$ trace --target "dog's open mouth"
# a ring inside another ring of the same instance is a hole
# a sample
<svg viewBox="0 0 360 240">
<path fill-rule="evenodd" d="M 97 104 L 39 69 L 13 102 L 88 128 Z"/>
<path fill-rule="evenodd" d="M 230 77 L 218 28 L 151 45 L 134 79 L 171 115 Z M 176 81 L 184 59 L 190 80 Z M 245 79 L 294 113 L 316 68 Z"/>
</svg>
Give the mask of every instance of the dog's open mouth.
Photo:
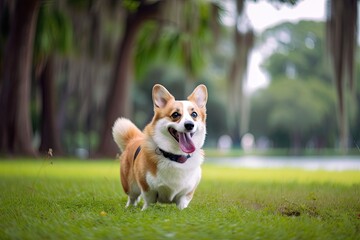
<svg viewBox="0 0 360 240">
<path fill-rule="evenodd" d="M 179 132 L 171 127 L 167 129 L 169 132 L 179 144 L 180 149 L 184 152 L 187 153 L 191 153 L 195 151 L 195 147 L 194 144 L 191 139 L 194 134 L 195 133 Z"/>
</svg>

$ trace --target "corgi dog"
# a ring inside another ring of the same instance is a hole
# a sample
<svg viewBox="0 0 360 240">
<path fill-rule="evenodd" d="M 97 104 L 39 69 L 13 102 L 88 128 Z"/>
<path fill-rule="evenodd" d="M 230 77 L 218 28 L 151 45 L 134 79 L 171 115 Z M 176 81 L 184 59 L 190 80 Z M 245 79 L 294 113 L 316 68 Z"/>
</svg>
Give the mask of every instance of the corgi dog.
<svg viewBox="0 0 360 240">
<path fill-rule="evenodd" d="M 201 165 L 204 159 L 203 147 L 206 134 L 206 104 L 208 95 L 206 85 L 198 85 L 185 101 L 178 101 L 161 84 L 155 84 L 152 90 L 152 95 L 154 111 L 154 115 L 151 121 L 142 132 L 129 120 L 125 118 L 120 118 L 115 121 L 112 131 L 114 140 L 119 147 L 122 153 L 120 157 L 120 173 L 123 190 L 128 196 L 126 207 L 133 205 L 136 206 L 141 197 L 145 201 L 142 210 L 147 209 L 150 205 L 156 203 L 175 203 L 180 210 L 186 208 L 192 199 L 201 178 Z"/>
</svg>

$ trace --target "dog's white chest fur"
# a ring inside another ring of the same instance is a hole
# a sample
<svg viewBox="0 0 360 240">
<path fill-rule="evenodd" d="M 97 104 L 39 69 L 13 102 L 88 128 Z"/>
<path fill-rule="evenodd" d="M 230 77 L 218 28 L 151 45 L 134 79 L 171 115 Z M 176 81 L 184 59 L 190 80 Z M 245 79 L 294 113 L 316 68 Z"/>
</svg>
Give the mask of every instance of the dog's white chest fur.
<svg viewBox="0 0 360 240">
<path fill-rule="evenodd" d="M 180 209 L 187 207 L 188 204 L 192 197 L 186 197 L 192 193 L 198 184 L 200 180 L 201 176 L 201 170 L 200 166 L 203 160 L 202 154 L 194 154 L 186 163 L 182 164 L 170 161 L 169 159 L 163 158 L 159 161 L 157 168 L 157 173 L 154 177 L 149 171 L 147 174 L 146 179 L 149 186 L 154 195 L 156 194 L 157 201 L 161 203 L 176 203 Z"/>
</svg>

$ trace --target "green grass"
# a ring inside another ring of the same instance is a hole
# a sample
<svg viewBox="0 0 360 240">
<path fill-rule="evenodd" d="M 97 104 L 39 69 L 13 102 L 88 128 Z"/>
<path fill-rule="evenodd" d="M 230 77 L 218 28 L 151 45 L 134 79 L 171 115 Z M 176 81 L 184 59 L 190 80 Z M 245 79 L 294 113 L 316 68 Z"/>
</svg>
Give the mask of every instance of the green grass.
<svg viewBox="0 0 360 240">
<path fill-rule="evenodd" d="M 121 188 L 119 181 L 119 161 L 68 161 L 54 159 L 41 161 L 0 161 L 0 239 L 360 239 L 360 173 L 356 171 L 337 172 L 315 171 L 307 171 L 291 169 L 245 169 L 227 168 L 204 164 L 203 169 L 203 177 L 193 200 L 187 209 L 180 211 L 173 205 L 156 205 L 142 212 L 140 207 L 125 209 L 126 197 Z"/>
</svg>

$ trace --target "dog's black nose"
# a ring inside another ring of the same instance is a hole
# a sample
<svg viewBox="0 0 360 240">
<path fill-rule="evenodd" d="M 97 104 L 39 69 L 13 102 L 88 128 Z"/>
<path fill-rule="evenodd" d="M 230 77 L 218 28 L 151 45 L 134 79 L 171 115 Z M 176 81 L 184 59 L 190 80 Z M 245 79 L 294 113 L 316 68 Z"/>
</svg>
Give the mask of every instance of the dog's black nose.
<svg viewBox="0 0 360 240">
<path fill-rule="evenodd" d="M 186 121 L 184 125 L 186 130 L 191 131 L 194 127 L 194 123 L 190 121 Z"/>
</svg>

